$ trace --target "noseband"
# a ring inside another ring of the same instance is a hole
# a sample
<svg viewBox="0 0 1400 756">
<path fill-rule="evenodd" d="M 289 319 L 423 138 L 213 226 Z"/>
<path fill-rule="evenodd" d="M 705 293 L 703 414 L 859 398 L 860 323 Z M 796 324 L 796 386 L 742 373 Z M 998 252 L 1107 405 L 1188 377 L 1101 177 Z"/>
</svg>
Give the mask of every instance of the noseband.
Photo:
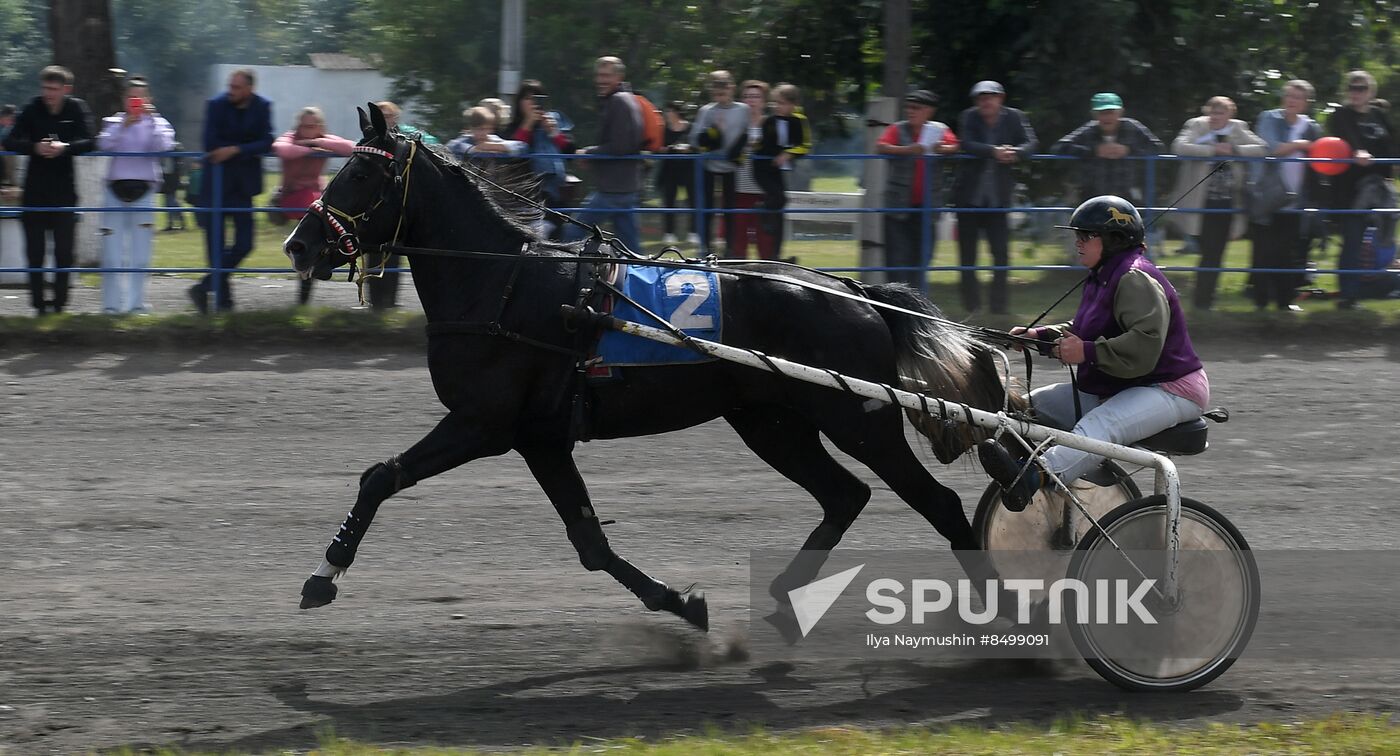
<svg viewBox="0 0 1400 756">
<path fill-rule="evenodd" d="M 358 223 L 367 219 L 370 214 L 384 203 L 391 187 L 401 188 L 402 202 L 398 223 L 391 243 L 397 245 L 403 222 L 403 211 L 406 204 L 411 170 L 418 142 L 408 141 L 408 152 L 406 160 L 400 161 L 400 155 L 370 145 L 357 145 L 352 150 L 352 154 L 372 155 L 385 158 L 390 162 L 385 173 L 394 180 L 385 186 L 378 199 L 369 207 L 360 213 L 352 215 L 319 199 L 310 204 L 308 211 L 318 216 L 334 236 L 327 235 L 326 242 L 352 261 L 363 253 L 358 234 Z"/>
</svg>

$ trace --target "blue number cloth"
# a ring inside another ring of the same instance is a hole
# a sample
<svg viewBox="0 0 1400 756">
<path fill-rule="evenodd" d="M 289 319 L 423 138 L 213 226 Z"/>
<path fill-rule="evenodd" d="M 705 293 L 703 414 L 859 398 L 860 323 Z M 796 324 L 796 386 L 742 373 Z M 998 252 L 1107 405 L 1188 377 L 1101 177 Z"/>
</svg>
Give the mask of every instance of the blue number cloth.
<svg viewBox="0 0 1400 756">
<path fill-rule="evenodd" d="M 640 305 L 667 320 L 687 334 L 710 341 L 722 341 L 722 314 L 718 274 L 705 271 L 672 269 L 641 265 L 627 265 L 621 275 L 621 290 Z M 706 361 L 712 359 L 685 348 L 668 345 L 609 329 L 600 339 L 597 350 L 604 367 L 659 365 Z M 617 318 L 653 327 L 663 327 L 657 321 L 626 302 L 615 301 L 612 313 Z"/>
</svg>

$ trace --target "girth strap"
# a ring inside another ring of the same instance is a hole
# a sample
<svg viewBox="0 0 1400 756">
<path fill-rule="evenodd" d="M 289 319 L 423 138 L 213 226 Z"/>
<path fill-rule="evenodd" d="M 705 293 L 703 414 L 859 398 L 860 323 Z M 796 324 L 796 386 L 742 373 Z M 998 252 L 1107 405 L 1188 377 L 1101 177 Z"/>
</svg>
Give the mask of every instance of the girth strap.
<svg viewBox="0 0 1400 756">
<path fill-rule="evenodd" d="M 485 323 L 449 322 L 428 323 L 425 328 L 428 335 L 462 334 L 495 336 L 519 343 L 576 358 L 581 356 L 579 352 L 540 341 L 506 329 L 497 322 Z"/>
</svg>

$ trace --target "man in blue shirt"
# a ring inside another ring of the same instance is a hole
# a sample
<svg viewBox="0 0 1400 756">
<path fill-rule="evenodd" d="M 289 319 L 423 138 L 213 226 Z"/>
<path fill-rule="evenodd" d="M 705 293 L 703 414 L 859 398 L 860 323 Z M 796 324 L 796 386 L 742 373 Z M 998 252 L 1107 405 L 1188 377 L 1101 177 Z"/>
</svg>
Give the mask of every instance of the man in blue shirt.
<svg viewBox="0 0 1400 756">
<path fill-rule="evenodd" d="M 240 69 L 230 74 L 227 92 L 207 101 L 204 135 L 205 154 L 200 205 L 211 208 L 215 199 L 215 164 L 221 169 L 219 204 L 225 209 L 252 208 L 253 200 L 263 189 L 262 156 L 270 152 L 274 139 L 271 122 L 271 102 L 254 93 L 255 75 L 250 69 Z M 254 222 L 251 212 L 233 212 L 223 216 L 226 220 L 231 218 L 234 226 L 233 241 L 228 245 L 226 228 L 218 228 L 211 222 L 213 214 L 200 214 L 206 234 L 209 266 L 235 269 L 252 250 Z M 216 281 L 211 273 L 189 290 L 190 299 L 202 314 L 208 311 L 210 294 L 215 293 L 216 307 L 223 312 L 234 308 L 228 272 L 223 272 Z"/>
</svg>

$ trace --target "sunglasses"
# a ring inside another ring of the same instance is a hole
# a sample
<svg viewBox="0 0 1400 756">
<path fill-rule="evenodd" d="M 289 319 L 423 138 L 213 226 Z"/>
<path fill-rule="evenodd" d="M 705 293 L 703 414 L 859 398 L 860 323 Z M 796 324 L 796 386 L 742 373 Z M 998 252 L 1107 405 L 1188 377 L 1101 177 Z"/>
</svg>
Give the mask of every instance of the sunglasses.
<svg viewBox="0 0 1400 756">
<path fill-rule="evenodd" d="M 1369 84 L 1361 83 L 1357 83 L 1349 85 L 1348 90 L 1354 92 L 1365 92 L 1370 90 Z"/>
<path fill-rule="evenodd" d="M 1075 233 L 1075 237 L 1078 242 L 1086 243 L 1095 238 L 1099 238 L 1099 234 L 1091 232 L 1076 230 Z"/>
</svg>

